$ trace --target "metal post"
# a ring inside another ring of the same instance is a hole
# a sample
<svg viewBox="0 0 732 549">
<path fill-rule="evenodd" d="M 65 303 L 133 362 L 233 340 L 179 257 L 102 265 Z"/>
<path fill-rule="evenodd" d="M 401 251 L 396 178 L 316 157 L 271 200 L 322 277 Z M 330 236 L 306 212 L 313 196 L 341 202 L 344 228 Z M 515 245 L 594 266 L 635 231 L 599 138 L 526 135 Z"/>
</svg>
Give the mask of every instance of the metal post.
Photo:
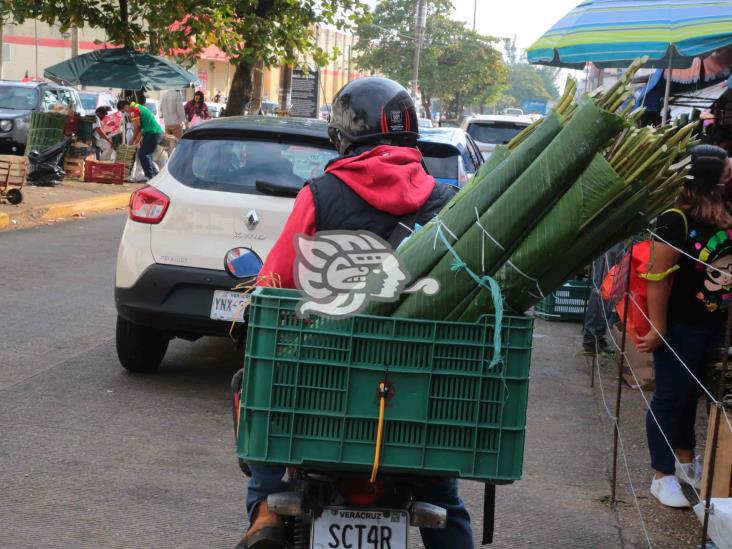
<svg viewBox="0 0 732 549">
<path fill-rule="evenodd" d="M 634 247 L 634 243 L 632 240 L 628 255 L 629 261 L 626 276 L 624 303 L 625 318 L 623 322 L 623 327 L 621 341 L 621 346 L 618 358 L 618 372 L 616 402 L 615 413 L 615 425 L 613 441 L 613 464 L 611 494 L 611 504 L 615 506 L 616 500 L 617 468 L 619 433 L 619 420 L 622 390 L 622 383 L 623 365 L 626 347 L 627 325 L 629 298 L 629 289 L 632 270 L 631 265 L 631 260 Z"/>
<path fill-rule="evenodd" d="M 34 19 L 34 26 L 35 48 L 35 70 L 34 79 L 38 79 L 39 64 L 38 59 L 38 51 L 39 47 L 38 34 L 37 19 Z"/>
<path fill-rule="evenodd" d="M 79 35 L 77 27 L 71 27 L 71 52 L 73 58 L 79 55 Z"/>
<path fill-rule="evenodd" d="M 3 24 L 4 22 L 2 17 L 0 14 L 0 80 L 4 79 L 3 78 L 3 71 L 4 61 L 3 52 L 4 48 L 3 35 Z"/>
<path fill-rule="evenodd" d="M 729 347 L 731 342 L 732 326 L 732 306 L 728 310 L 727 319 L 725 329 L 722 365 L 719 379 L 717 395 L 717 401 L 720 402 L 718 410 L 719 413 L 716 421 L 714 427 L 709 463 L 704 465 L 709 467 L 707 475 L 706 491 L 704 517 L 702 534 L 701 549 L 706 549 L 706 543 L 708 532 L 710 509 L 712 494 L 712 486 L 714 477 L 719 431 L 720 425 L 724 411 L 723 406 L 721 403 L 724 397 L 726 374 L 728 370 L 729 356 Z"/>
<path fill-rule="evenodd" d="M 474 10 L 473 27 L 473 31 L 477 30 L 476 29 L 477 8 L 477 1 L 479 0 L 474 0 Z"/>
<path fill-rule="evenodd" d="M 668 75 L 666 81 L 662 115 L 662 125 L 666 124 L 668 120 L 670 95 L 673 67 L 673 44 L 669 48 L 669 58 Z"/>
<path fill-rule="evenodd" d="M 348 46 L 347 71 L 348 71 L 347 78 L 347 82 L 349 82 L 353 79 L 351 78 L 352 66 L 352 44 Z"/>
<path fill-rule="evenodd" d="M 412 86 L 412 95 L 415 103 L 417 99 L 419 72 L 419 68 L 424 27 L 426 22 L 426 13 L 424 0 L 417 0 L 415 34 L 415 50 L 413 63 Z"/>
</svg>

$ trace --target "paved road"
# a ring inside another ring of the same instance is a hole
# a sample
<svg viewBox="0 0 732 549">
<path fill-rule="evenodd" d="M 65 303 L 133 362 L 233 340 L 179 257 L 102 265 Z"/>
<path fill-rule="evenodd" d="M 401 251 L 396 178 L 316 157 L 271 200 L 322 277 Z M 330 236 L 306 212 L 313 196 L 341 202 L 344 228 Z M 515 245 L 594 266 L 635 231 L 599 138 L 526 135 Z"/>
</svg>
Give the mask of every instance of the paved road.
<svg viewBox="0 0 732 549">
<path fill-rule="evenodd" d="M 0 365 L 0 547 L 125 548 L 231 548 L 244 528 L 243 507 L 244 483 L 235 464 L 227 395 L 229 379 L 242 360 L 225 340 L 204 339 L 194 343 L 174 341 L 159 374 L 133 377 L 118 365 L 114 349 L 114 310 L 112 292 L 116 249 L 124 218 L 113 216 L 0 235 L 0 310 L 3 330 Z M 545 547 L 610 548 L 622 546 L 616 517 L 599 502 L 608 493 L 604 435 L 598 428 L 598 410 L 581 365 L 572 355 L 577 342 L 576 326 L 537 323 L 524 480 L 498 490 L 497 548 Z M 463 482 L 463 493 L 474 516 L 481 514 L 481 485 Z M 421 545 L 413 534 L 412 548 Z"/>
</svg>

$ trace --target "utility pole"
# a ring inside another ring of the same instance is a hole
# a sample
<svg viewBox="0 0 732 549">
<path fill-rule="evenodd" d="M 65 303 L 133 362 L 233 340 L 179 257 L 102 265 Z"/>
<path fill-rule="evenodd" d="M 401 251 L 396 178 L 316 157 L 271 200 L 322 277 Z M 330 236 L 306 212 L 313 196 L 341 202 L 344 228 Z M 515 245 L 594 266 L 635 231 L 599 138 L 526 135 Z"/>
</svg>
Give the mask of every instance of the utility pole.
<svg viewBox="0 0 732 549">
<path fill-rule="evenodd" d="M 78 28 L 74 26 L 71 29 L 71 52 L 73 58 L 79 55 L 79 35 Z"/>
<path fill-rule="evenodd" d="M 417 0 L 415 35 L 415 51 L 413 63 L 412 93 L 415 103 L 417 99 L 419 72 L 419 67 L 422 43 L 426 21 L 426 17 L 425 0 Z"/>
<path fill-rule="evenodd" d="M 3 21 L 2 14 L 0 14 L 0 80 L 4 79 L 3 78 L 3 72 L 4 60 L 3 53 L 4 49 L 3 34 Z"/>
<path fill-rule="evenodd" d="M 477 1 L 479 0 L 474 0 L 474 10 L 473 27 L 473 31 L 477 30 L 476 29 L 477 8 Z"/>
<path fill-rule="evenodd" d="M 34 31 L 35 53 L 35 73 L 34 78 L 38 80 L 39 64 L 38 54 L 39 52 L 39 45 L 38 30 L 37 19 L 34 19 Z"/>
</svg>

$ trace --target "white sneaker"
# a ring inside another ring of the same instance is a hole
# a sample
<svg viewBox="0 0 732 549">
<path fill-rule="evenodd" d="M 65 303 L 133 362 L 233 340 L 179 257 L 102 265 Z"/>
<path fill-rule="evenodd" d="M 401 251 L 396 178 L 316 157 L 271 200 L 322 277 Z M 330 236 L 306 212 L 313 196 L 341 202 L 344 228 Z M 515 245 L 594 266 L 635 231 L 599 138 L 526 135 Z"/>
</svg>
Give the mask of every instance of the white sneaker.
<svg viewBox="0 0 732 549">
<path fill-rule="evenodd" d="M 690 503 L 684 495 L 678 480 L 674 475 L 668 475 L 657 479 L 653 479 L 650 490 L 651 494 L 659 500 L 664 505 L 669 507 L 680 508 L 689 507 Z"/>
<path fill-rule="evenodd" d="M 676 463 L 675 477 L 679 479 L 680 482 L 691 486 L 697 490 L 701 490 L 702 471 L 703 469 L 701 456 L 696 456 L 691 463 L 683 464 Z"/>
</svg>

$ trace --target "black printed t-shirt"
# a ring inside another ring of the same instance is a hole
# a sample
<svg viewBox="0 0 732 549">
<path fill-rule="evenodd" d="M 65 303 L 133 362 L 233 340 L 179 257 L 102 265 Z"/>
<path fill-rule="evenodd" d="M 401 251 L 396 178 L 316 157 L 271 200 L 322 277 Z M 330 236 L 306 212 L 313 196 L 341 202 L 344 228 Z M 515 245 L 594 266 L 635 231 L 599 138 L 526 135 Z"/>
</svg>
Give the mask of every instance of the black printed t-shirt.
<svg viewBox="0 0 732 549">
<path fill-rule="evenodd" d="M 724 311 L 730 303 L 732 288 L 732 276 L 724 274 L 705 265 L 711 265 L 724 272 L 730 272 L 732 268 L 732 230 L 722 230 L 713 225 L 695 221 L 688 217 L 688 233 L 681 213 L 669 210 L 659 217 L 656 224 L 655 233 L 667 243 L 682 250 L 688 255 L 682 254 L 678 262 L 679 268 L 675 273 L 668 309 L 668 322 L 677 322 L 707 325 L 721 325 L 724 321 Z"/>
</svg>

